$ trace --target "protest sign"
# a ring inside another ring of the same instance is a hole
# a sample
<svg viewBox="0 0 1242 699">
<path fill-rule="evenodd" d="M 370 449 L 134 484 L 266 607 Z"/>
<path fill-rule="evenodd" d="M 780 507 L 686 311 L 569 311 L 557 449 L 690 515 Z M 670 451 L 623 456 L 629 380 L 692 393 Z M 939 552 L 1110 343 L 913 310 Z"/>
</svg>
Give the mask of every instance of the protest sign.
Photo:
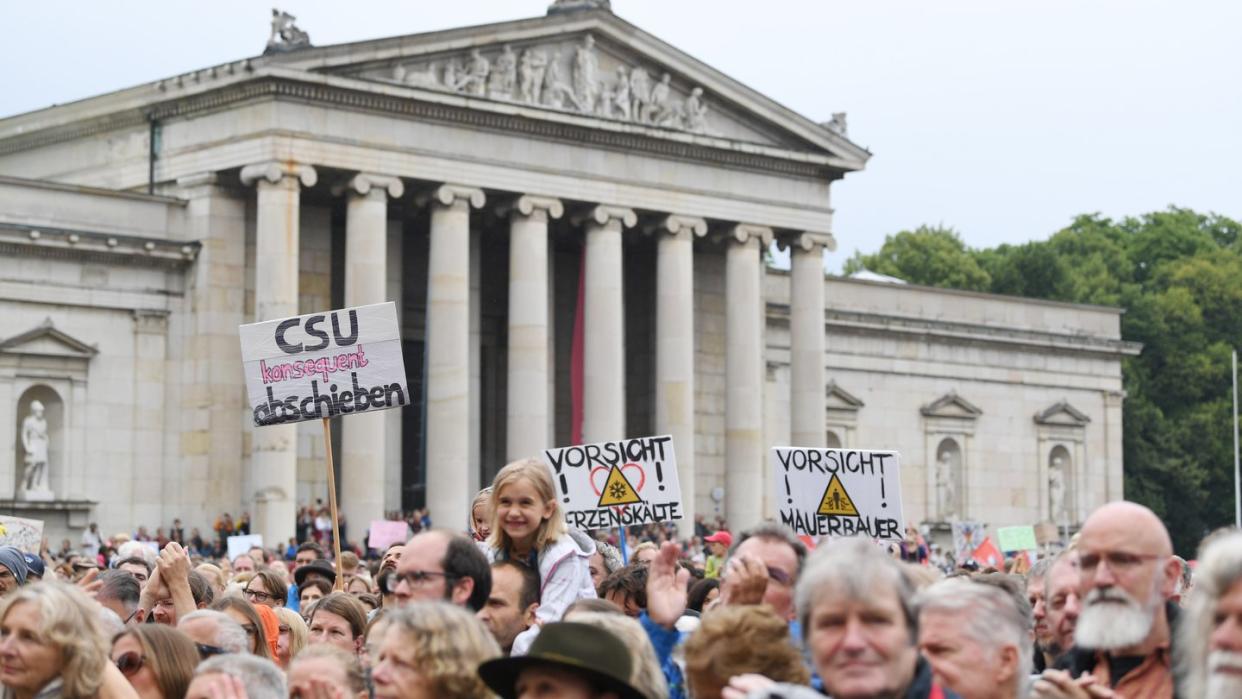
<svg viewBox="0 0 1242 699">
<path fill-rule="evenodd" d="M 14 546 L 26 553 L 40 555 L 44 521 L 8 516 L 0 516 L 0 545 L 9 545 Z"/>
<path fill-rule="evenodd" d="M 395 303 L 389 302 L 242 325 L 239 330 L 248 400 L 254 424 L 258 426 L 281 424 L 405 406 L 410 402 L 403 361 Z"/>
<path fill-rule="evenodd" d="M 402 521 L 372 520 L 370 524 L 368 543 L 369 548 L 382 551 L 394 543 L 405 543 L 410 537 L 409 528 L 406 522 Z"/>
<path fill-rule="evenodd" d="M 1037 550 L 1038 546 L 1034 526 L 1012 526 L 999 528 L 996 533 L 1000 549 L 1005 552 Z"/>
<path fill-rule="evenodd" d="M 238 556 L 246 554 L 253 547 L 263 548 L 263 538 L 261 534 L 251 534 L 249 535 L 243 535 L 231 536 L 227 538 L 227 553 L 229 561 L 235 560 Z"/>
<path fill-rule="evenodd" d="M 954 558 L 956 562 L 961 563 L 971 558 L 976 548 L 981 545 L 985 537 L 985 528 L 982 523 L 970 521 L 953 521 L 952 526 L 952 533 L 954 549 Z"/>
<path fill-rule="evenodd" d="M 665 435 L 544 450 L 544 459 L 551 470 L 568 524 L 582 530 L 603 529 L 680 519 L 684 516 L 672 437 Z"/>
<path fill-rule="evenodd" d="M 776 446 L 771 452 L 773 510 L 777 512 L 781 523 L 793 529 L 796 534 L 815 537 L 863 535 L 882 540 L 900 540 L 905 532 L 900 486 L 900 461 L 898 452 L 837 449 L 813 449 Z"/>
</svg>

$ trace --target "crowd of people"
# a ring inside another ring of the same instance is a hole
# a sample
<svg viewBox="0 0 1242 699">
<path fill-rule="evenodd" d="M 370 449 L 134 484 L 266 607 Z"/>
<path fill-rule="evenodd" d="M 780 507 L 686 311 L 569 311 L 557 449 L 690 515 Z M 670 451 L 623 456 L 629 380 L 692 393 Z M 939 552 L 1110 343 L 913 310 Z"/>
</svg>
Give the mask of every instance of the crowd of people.
<svg viewBox="0 0 1242 699">
<path fill-rule="evenodd" d="M 0 546 L 0 681 L 6 698 L 278 699 L 412 698 L 633 699 L 812 699 L 941 699 L 1242 697 L 1242 532 L 1222 531 L 1204 540 L 1192 576 L 1176 555 L 1161 519 L 1140 505 L 1116 501 L 1094 511 L 1065 550 L 1035 562 L 1023 576 L 992 569 L 940 569 L 916 550 L 853 537 L 809 542 L 774 522 L 733 533 L 720 523 L 697 522 L 693 538 L 681 544 L 668 524 L 633 529 L 623 541 L 613 532 L 586 533 L 567 528 L 548 469 L 539 461 L 509 463 L 475 500 L 461 530 L 422 522 L 413 537 L 382 552 L 346 551 L 334 562 L 313 535 L 289 550 L 254 548 L 230 561 L 208 544 L 194 548 L 170 536 L 156 547 L 140 539 L 103 541 L 92 526 L 79 549 L 41 557 Z"/>
</svg>

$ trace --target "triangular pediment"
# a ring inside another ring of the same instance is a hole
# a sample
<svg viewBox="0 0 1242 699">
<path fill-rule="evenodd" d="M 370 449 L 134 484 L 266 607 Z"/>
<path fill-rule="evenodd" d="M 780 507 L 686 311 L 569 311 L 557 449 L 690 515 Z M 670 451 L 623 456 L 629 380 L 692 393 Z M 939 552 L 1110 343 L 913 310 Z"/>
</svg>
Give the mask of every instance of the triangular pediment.
<svg viewBox="0 0 1242 699">
<path fill-rule="evenodd" d="M 826 391 L 826 406 L 828 410 L 845 411 L 856 411 L 865 405 L 863 401 L 838 386 L 835 381 L 831 381 L 827 384 Z"/>
<path fill-rule="evenodd" d="M 524 115 L 555 120 L 570 115 L 643 130 L 689 134 L 818 154 L 843 171 L 862 169 L 870 154 L 847 139 L 842 118 L 822 125 L 791 111 L 604 10 L 552 14 L 540 18 L 301 50 L 264 58 L 275 64 L 398 88 L 462 96 L 471 104 L 505 105 L 520 108 Z"/>
<path fill-rule="evenodd" d="M 55 328 L 49 317 L 42 325 L 0 342 L 0 353 L 35 355 L 43 356 L 89 358 L 99 353 L 95 347 L 73 337 Z"/>
<path fill-rule="evenodd" d="M 1085 414 L 1071 405 L 1066 400 L 1062 400 L 1035 414 L 1034 420 L 1037 424 L 1046 425 L 1077 426 L 1084 426 L 1090 422 L 1090 418 Z"/>
<path fill-rule="evenodd" d="M 923 406 L 921 412 L 923 416 L 966 419 L 974 419 L 982 414 L 981 409 L 960 396 L 955 391 L 951 391 L 932 402 Z"/>
</svg>

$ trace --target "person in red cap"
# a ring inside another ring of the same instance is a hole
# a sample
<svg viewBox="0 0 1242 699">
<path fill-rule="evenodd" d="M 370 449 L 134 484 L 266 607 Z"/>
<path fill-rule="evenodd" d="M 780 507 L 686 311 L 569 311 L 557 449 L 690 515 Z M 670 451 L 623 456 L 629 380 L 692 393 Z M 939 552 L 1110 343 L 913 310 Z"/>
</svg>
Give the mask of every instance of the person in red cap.
<svg viewBox="0 0 1242 699">
<path fill-rule="evenodd" d="M 732 536 L 728 531 L 720 530 L 704 539 L 710 548 L 710 553 L 705 562 L 704 577 L 710 579 L 716 579 L 720 578 L 728 551 L 732 544 Z"/>
</svg>

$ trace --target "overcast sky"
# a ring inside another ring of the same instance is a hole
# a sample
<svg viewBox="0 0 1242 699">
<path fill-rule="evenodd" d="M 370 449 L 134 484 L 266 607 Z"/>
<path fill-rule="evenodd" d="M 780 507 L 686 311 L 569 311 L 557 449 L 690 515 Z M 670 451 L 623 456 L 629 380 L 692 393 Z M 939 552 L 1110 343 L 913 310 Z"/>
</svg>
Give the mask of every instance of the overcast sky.
<svg viewBox="0 0 1242 699">
<path fill-rule="evenodd" d="M 847 111 L 851 139 L 874 153 L 866 171 L 850 175 L 832 189 L 838 250 L 829 262 L 834 269 L 856 249 L 875 251 L 886 235 L 924 223 L 952 225 L 973 248 L 1046 238 L 1080 213 L 1095 211 L 1117 218 L 1177 205 L 1242 217 L 1242 2 L 1123 0 L 955 1 L 799 0 L 612 0 L 618 15 L 809 118 L 825 122 L 832 112 Z M 256 0 L 81 2 L 4 2 L 0 54 L 0 116 L 70 101 L 262 52 L 269 32 L 270 5 Z M 390 1 L 278 0 L 318 46 L 542 15 L 547 0 Z"/>
</svg>

